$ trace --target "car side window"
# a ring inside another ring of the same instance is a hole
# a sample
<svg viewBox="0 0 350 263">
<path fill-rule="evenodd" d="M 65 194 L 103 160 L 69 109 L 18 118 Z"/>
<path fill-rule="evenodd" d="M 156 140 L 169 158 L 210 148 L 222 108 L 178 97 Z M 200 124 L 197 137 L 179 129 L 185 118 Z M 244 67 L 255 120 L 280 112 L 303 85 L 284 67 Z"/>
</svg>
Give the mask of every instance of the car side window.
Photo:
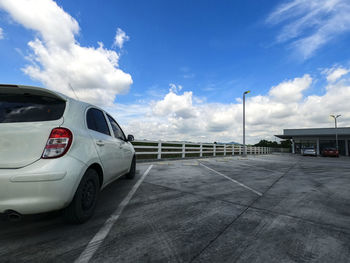
<svg viewBox="0 0 350 263">
<path fill-rule="evenodd" d="M 108 118 L 111 124 L 113 132 L 116 138 L 120 139 L 125 141 L 126 139 L 124 134 L 122 130 L 117 123 L 111 116 L 107 115 Z"/>
<path fill-rule="evenodd" d="M 88 128 L 95 131 L 111 136 L 107 122 L 102 111 L 94 108 L 90 108 L 87 113 L 86 117 L 87 123 Z"/>
</svg>

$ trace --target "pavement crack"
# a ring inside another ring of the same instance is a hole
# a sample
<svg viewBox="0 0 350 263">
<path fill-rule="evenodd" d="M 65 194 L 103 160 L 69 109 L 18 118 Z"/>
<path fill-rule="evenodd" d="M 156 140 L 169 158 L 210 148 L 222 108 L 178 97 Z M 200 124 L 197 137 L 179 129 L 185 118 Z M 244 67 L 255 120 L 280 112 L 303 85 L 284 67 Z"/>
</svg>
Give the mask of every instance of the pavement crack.
<svg viewBox="0 0 350 263">
<path fill-rule="evenodd" d="M 196 193 L 180 190 L 179 189 L 166 186 L 153 183 L 149 182 L 144 182 L 144 183 L 163 188 L 170 190 L 176 191 L 182 193 L 200 197 L 206 199 L 215 201 L 219 201 L 225 203 L 234 205 L 243 207 L 247 207 L 248 205 L 243 204 L 221 199 L 215 198 L 208 196 L 203 195 Z M 158 202 L 162 200 L 158 200 L 154 202 Z"/>
<path fill-rule="evenodd" d="M 236 217 L 235 217 L 233 221 L 223 228 L 223 230 L 218 233 L 206 246 L 190 260 L 190 262 L 193 262 L 195 260 L 209 247 L 225 232 L 226 232 L 226 230 L 238 220 L 250 207 L 248 206 Z"/>
<path fill-rule="evenodd" d="M 304 222 L 320 226 L 333 231 L 337 231 L 342 233 L 346 235 L 350 235 L 350 229 L 346 228 L 337 227 L 337 226 L 331 224 L 327 224 L 316 221 L 309 219 L 301 217 L 288 214 L 282 213 L 267 209 L 252 206 L 249 208 L 256 210 L 265 212 L 276 215 L 287 217 L 298 220 Z"/>
<path fill-rule="evenodd" d="M 260 211 L 267 212 L 273 214 L 287 217 L 295 219 L 312 224 L 321 226 L 327 229 L 337 231 L 342 233 L 348 235 L 350 234 L 350 229 L 337 227 L 331 224 L 327 224 L 312 220 L 305 218 L 284 213 L 277 212 L 272 210 L 258 207 L 251 205 L 249 208 Z M 210 200 L 215 201 L 219 201 L 225 203 L 247 208 L 250 205 L 246 205 L 239 203 L 226 200 L 215 198 L 208 196 L 203 195 L 196 193 L 185 191 L 170 187 L 157 184 L 148 182 L 144 182 L 144 183 L 171 190 L 186 194 L 197 196 Z M 158 200 L 154 201 L 151 201 L 155 203 L 160 201 L 162 200 Z"/>
<path fill-rule="evenodd" d="M 254 203 L 261 198 L 270 190 L 284 177 L 294 168 L 295 168 L 295 166 L 300 162 L 296 161 L 298 162 L 293 163 L 287 171 L 286 171 L 270 185 L 262 194 L 263 195 L 259 197 L 255 200 L 252 202 Z"/>
<path fill-rule="evenodd" d="M 267 188 L 268 189 L 264 191 L 261 196 L 259 196 L 250 204 L 230 223 L 221 231 L 198 253 L 189 261 L 192 262 L 195 260 L 208 248 L 224 233 L 225 233 L 228 228 L 230 227 L 243 215 L 251 208 L 253 207 L 253 203 L 254 204 L 266 194 L 271 188 L 285 176 L 293 169 L 298 162 L 298 161 L 294 163 L 293 163 L 287 171 L 283 173 L 280 177 L 273 182 L 271 186 Z M 247 248 L 248 246 L 247 247 L 243 249 L 243 251 L 238 255 L 238 259 L 240 257 Z"/>
</svg>

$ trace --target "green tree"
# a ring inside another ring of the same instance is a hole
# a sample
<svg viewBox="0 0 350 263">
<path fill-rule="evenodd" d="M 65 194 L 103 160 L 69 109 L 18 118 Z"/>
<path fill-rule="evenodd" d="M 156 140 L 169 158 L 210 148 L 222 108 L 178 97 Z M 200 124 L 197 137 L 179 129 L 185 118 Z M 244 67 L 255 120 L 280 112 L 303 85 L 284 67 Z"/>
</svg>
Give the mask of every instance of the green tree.
<svg viewBox="0 0 350 263">
<path fill-rule="evenodd" d="M 279 143 L 275 142 L 277 141 L 259 140 L 261 141 L 253 146 L 263 147 L 280 148 L 290 148 L 291 146 L 291 141 L 289 140 L 284 140 Z"/>
</svg>

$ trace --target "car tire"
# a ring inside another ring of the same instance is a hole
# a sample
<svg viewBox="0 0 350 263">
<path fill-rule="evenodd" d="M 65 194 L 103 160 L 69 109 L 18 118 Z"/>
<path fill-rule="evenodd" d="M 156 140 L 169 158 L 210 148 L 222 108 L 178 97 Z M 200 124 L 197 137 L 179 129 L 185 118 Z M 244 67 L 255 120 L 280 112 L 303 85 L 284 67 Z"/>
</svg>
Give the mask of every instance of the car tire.
<svg viewBox="0 0 350 263">
<path fill-rule="evenodd" d="M 100 190 L 100 184 L 98 175 L 97 171 L 92 169 L 88 169 L 85 173 L 77 189 L 73 199 L 69 206 L 64 209 L 64 217 L 67 222 L 75 224 L 81 224 L 89 220 L 93 216 Z"/>
<path fill-rule="evenodd" d="M 136 171 L 136 157 L 134 156 L 132 160 L 129 172 L 125 175 L 126 178 L 131 180 L 132 179 L 135 177 Z"/>
</svg>

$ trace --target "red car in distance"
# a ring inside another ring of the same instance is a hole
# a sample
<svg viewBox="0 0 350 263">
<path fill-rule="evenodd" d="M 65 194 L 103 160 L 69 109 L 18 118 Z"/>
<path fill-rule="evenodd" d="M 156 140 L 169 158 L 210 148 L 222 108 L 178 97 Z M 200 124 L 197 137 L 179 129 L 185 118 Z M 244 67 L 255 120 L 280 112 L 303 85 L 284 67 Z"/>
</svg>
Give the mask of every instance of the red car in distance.
<svg viewBox="0 0 350 263">
<path fill-rule="evenodd" d="M 322 150 L 322 156 L 325 157 L 339 157 L 339 151 L 335 148 L 326 148 Z"/>
</svg>

